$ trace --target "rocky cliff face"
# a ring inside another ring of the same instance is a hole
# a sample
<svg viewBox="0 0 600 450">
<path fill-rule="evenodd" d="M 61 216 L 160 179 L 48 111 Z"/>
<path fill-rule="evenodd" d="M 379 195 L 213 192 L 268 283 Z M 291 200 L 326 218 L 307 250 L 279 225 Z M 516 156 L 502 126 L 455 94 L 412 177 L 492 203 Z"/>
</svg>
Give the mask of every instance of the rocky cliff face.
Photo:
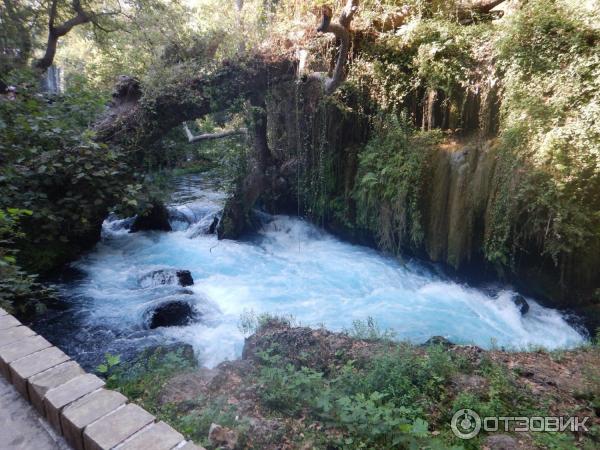
<svg viewBox="0 0 600 450">
<path fill-rule="evenodd" d="M 343 94 L 335 99 L 325 99 L 309 85 L 291 83 L 272 90 L 267 101 L 267 122 L 269 147 L 278 170 L 278 181 L 262 196 L 259 205 L 272 212 L 298 213 L 344 238 L 397 253 L 413 254 L 431 261 L 441 263 L 452 273 L 457 273 L 481 280 L 499 278 L 515 283 L 524 291 L 543 298 L 552 306 L 573 307 L 591 303 L 596 275 L 589 267 L 582 269 L 583 261 L 561 269 L 549 258 L 541 256 L 538 243 L 533 238 L 528 247 L 517 250 L 518 259 L 505 266 L 490 263 L 483 254 L 486 239 L 492 231 L 500 178 L 506 174 L 498 167 L 501 159 L 497 137 L 499 104 L 498 86 L 490 84 L 477 91 L 460 92 L 449 98 L 440 91 L 426 90 L 409 97 L 405 103 L 414 127 L 426 130 L 439 129 L 445 134 L 441 142 L 429 149 L 415 187 L 418 194 L 418 209 L 422 238 L 419 243 L 397 236 L 398 245 L 388 245 L 382 237 L 381 220 L 375 220 L 376 226 L 368 226 L 357 218 L 357 188 L 359 159 L 373 133 L 373 112 L 359 95 Z M 509 175 L 516 186 L 520 175 L 518 169 Z M 382 217 L 389 213 L 384 206 L 373 209 Z M 406 204 L 396 204 L 391 209 L 401 210 L 408 208 Z M 410 199 L 406 197 L 399 202 L 409 203 Z"/>
</svg>

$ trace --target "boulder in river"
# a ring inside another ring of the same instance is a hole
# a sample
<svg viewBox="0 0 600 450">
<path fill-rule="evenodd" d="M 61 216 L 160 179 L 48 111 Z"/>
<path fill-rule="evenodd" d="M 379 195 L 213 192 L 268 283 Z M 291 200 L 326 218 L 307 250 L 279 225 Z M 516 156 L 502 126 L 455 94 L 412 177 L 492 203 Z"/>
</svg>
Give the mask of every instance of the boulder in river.
<svg viewBox="0 0 600 450">
<path fill-rule="evenodd" d="M 169 212 L 164 204 L 156 202 L 150 208 L 137 216 L 131 225 L 130 232 L 147 231 L 172 231 L 172 228 L 169 222 Z"/>
<path fill-rule="evenodd" d="M 160 327 L 181 326 L 189 325 L 199 319 L 199 315 L 190 303 L 184 299 L 173 296 L 157 305 L 146 313 L 147 319 L 146 319 L 148 328 L 153 329 Z"/>
<path fill-rule="evenodd" d="M 185 287 L 195 284 L 190 271 L 188 270 L 160 269 L 151 272 L 141 277 L 139 281 L 141 287 L 153 287 L 167 285 L 177 285 Z"/>
<path fill-rule="evenodd" d="M 512 300 L 519 310 L 522 315 L 524 315 L 529 311 L 530 307 L 528 303 L 525 298 L 521 295 L 517 294 L 512 297 Z"/>
</svg>

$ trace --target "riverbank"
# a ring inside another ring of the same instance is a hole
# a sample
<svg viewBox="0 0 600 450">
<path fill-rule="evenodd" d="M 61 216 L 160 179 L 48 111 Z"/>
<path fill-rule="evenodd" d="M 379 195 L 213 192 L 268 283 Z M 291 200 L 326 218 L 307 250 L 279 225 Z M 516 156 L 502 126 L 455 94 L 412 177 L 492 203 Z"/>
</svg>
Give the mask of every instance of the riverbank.
<svg viewBox="0 0 600 450">
<path fill-rule="evenodd" d="M 600 352 L 598 346 L 588 345 L 567 351 L 506 352 L 499 350 L 486 351 L 476 346 L 456 346 L 438 337 L 421 346 L 389 341 L 371 324 L 356 328 L 354 336 L 325 330 L 291 326 L 284 320 L 264 316 L 255 323 L 255 332 L 246 339 L 242 359 L 220 363 L 215 369 L 198 368 L 182 350 L 166 353 L 161 350 L 153 356 L 146 354 L 136 363 L 125 364 L 112 372 L 109 383 L 189 437 L 209 448 L 307 449 L 312 448 L 403 448 L 409 445 L 501 449 L 506 448 L 595 448 L 600 441 Z M 450 424 L 453 413 L 462 408 L 472 409 L 482 416 L 564 416 L 591 417 L 585 422 L 590 431 L 581 433 L 497 432 L 479 434 L 476 438 L 464 441 L 453 435 Z"/>
</svg>

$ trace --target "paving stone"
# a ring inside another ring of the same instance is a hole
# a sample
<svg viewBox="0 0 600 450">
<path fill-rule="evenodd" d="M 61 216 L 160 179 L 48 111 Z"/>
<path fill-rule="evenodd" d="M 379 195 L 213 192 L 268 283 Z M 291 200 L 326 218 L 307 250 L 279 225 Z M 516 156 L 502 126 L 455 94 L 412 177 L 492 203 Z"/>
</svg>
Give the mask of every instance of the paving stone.
<svg viewBox="0 0 600 450">
<path fill-rule="evenodd" d="M 0 371 L 9 381 L 10 377 L 10 373 L 8 365 L 12 362 L 36 352 L 52 346 L 53 345 L 39 335 L 32 335 L 34 336 L 29 336 L 18 342 L 18 345 L 0 347 Z"/>
<path fill-rule="evenodd" d="M 146 450 L 150 449 L 155 450 L 170 450 L 180 443 L 184 441 L 184 436 L 165 423 L 161 421 L 137 433 L 129 439 L 114 449 L 117 450 Z"/>
<path fill-rule="evenodd" d="M 8 314 L 4 309 L 0 308 L 0 317 L 3 316 L 8 315 Z"/>
<path fill-rule="evenodd" d="M 59 386 L 80 375 L 86 372 L 74 361 L 67 361 L 41 373 L 32 377 L 28 381 L 28 393 L 31 402 L 42 415 L 46 415 L 43 401 L 47 391 Z"/>
<path fill-rule="evenodd" d="M 18 326 L 10 329 L 0 330 L 0 347 L 13 344 L 28 336 L 35 335 L 35 332 L 28 327 L 22 326 Z"/>
<path fill-rule="evenodd" d="M 102 450 L 111 449 L 135 433 L 154 421 L 154 417 L 150 414 L 138 406 L 133 404 L 128 404 L 86 427 L 84 434 L 84 446 L 85 450 Z"/>
<path fill-rule="evenodd" d="M 22 325 L 17 319 L 10 315 L 3 315 L 5 316 L 0 316 L 0 330 L 8 329 Z"/>
<path fill-rule="evenodd" d="M 61 416 L 61 425 L 63 433 L 68 443 L 76 450 L 83 450 L 83 430 L 88 425 L 116 409 L 127 402 L 127 398 L 118 392 L 103 389 L 87 395 L 69 405 L 63 409 Z"/>
<path fill-rule="evenodd" d="M 61 433 L 60 415 L 62 408 L 90 393 L 104 386 L 105 382 L 98 377 L 92 374 L 84 374 L 70 380 L 59 386 L 48 391 L 44 399 L 44 407 L 47 419 L 57 431 Z"/>
<path fill-rule="evenodd" d="M 34 354 L 25 357 L 13 362 L 9 365 L 10 369 L 11 380 L 16 389 L 25 397 L 29 399 L 27 387 L 27 379 L 35 375 L 70 359 L 66 354 L 56 347 L 50 347 Z"/>
</svg>

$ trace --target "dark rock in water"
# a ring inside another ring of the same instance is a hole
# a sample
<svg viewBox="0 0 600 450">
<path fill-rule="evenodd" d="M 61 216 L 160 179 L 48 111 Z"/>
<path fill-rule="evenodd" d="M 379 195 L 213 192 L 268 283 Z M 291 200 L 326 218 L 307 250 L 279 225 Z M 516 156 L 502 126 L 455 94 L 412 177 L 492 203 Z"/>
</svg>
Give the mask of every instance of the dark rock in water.
<svg viewBox="0 0 600 450">
<path fill-rule="evenodd" d="M 161 269 L 149 273 L 140 278 L 139 282 L 142 287 L 149 287 L 165 285 L 178 285 L 184 287 L 190 286 L 195 283 L 189 270 L 181 270 Z"/>
<path fill-rule="evenodd" d="M 219 224 L 219 218 L 215 216 L 213 220 L 213 221 L 209 227 L 208 232 L 209 234 L 213 234 L 216 232 L 218 224 Z"/>
<path fill-rule="evenodd" d="M 150 209 L 137 216 L 130 228 L 130 232 L 147 231 L 173 231 L 169 222 L 169 212 L 165 206 L 161 203 L 154 203 Z"/>
<path fill-rule="evenodd" d="M 162 303 L 147 313 L 148 317 L 148 326 L 151 330 L 159 327 L 182 326 L 192 323 L 198 319 L 198 315 L 194 310 L 191 304 L 185 301 L 174 299 Z"/>
<path fill-rule="evenodd" d="M 424 343 L 423 342 L 423 346 L 432 346 L 439 345 L 446 348 L 454 346 L 454 344 L 443 336 L 433 336 Z"/>
<path fill-rule="evenodd" d="M 194 284 L 194 281 L 189 270 L 178 270 L 180 271 L 176 271 L 176 276 L 178 280 L 180 286 L 187 287 L 185 286 L 190 286 Z"/>
<path fill-rule="evenodd" d="M 512 300 L 518 308 L 521 314 L 523 315 L 527 313 L 529 311 L 530 307 L 528 303 L 525 299 L 524 297 L 519 294 L 518 294 L 514 296 L 513 296 Z"/>
</svg>

